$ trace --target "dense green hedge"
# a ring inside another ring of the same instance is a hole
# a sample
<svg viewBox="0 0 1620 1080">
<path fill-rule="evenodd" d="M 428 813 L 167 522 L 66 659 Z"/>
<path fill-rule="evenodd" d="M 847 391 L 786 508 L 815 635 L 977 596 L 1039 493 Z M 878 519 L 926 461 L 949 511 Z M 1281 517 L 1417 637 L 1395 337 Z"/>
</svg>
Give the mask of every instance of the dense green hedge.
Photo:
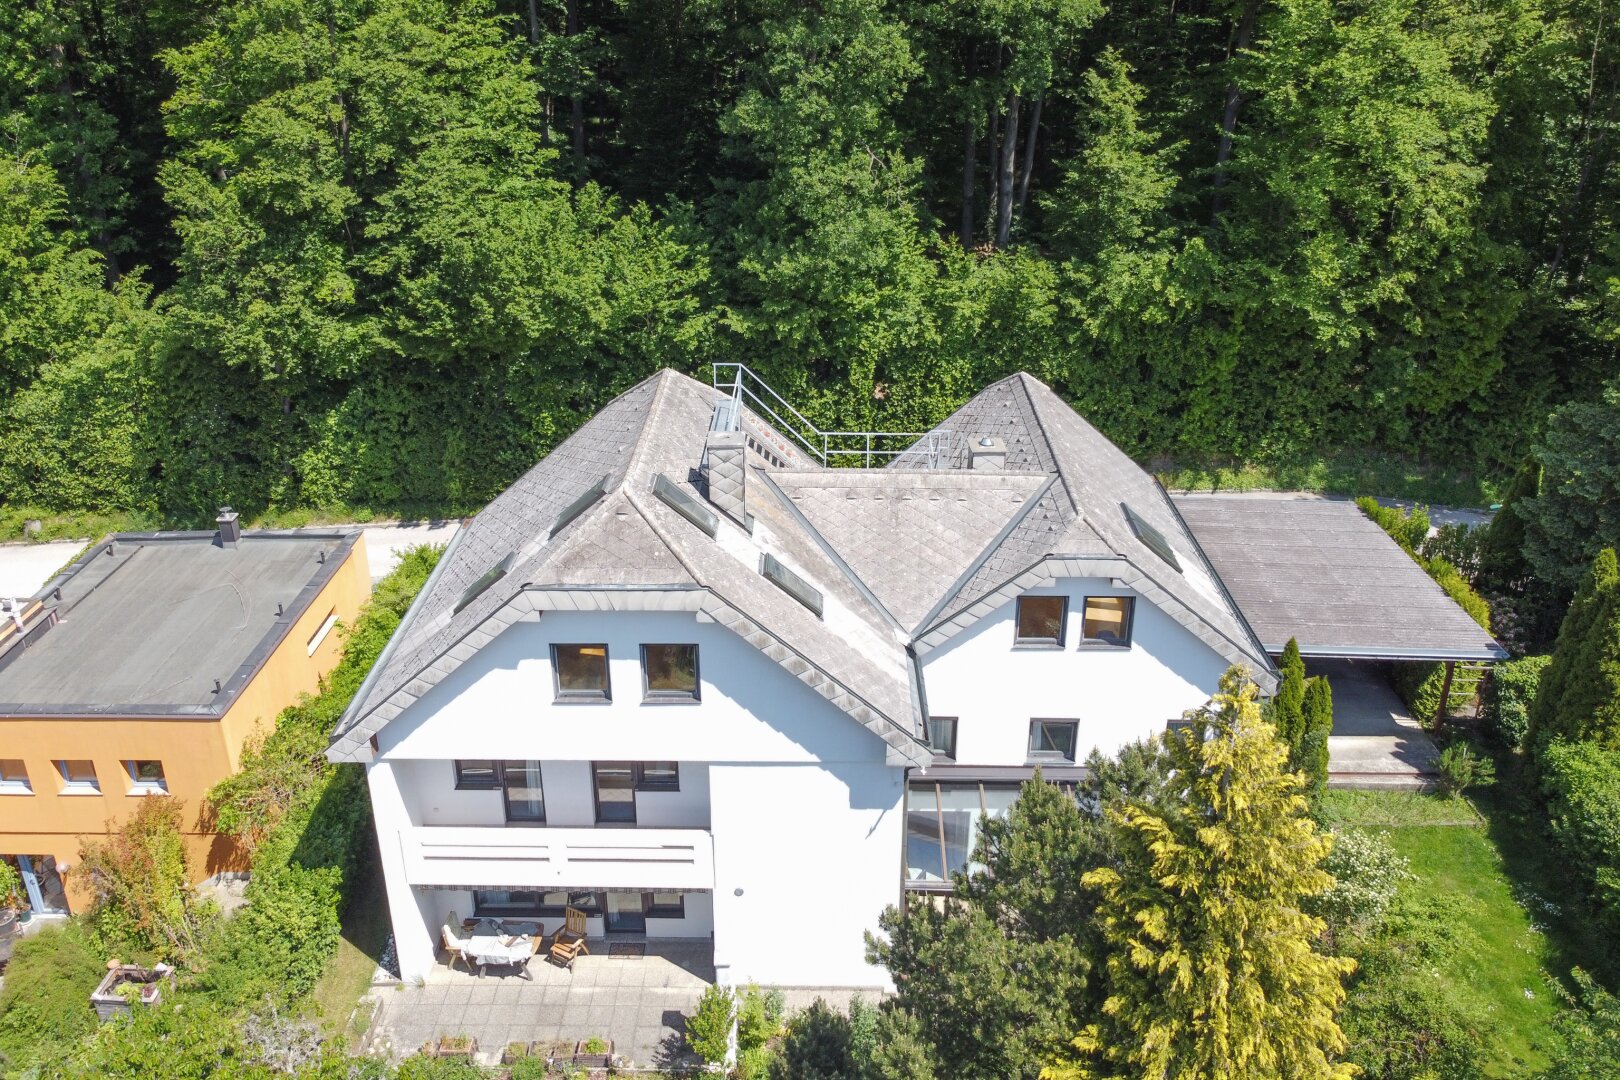
<svg viewBox="0 0 1620 1080">
<path fill-rule="evenodd" d="M 1424 556 L 1423 551 L 1431 523 L 1426 507 L 1418 506 L 1409 511 L 1400 508 L 1383 506 L 1371 497 L 1360 497 L 1355 503 L 1367 516 L 1387 532 L 1472 619 L 1488 632 L 1492 630 L 1490 606 L 1455 566 L 1444 558 Z M 1445 665 L 1437 662 L 1396 662 L 1393 684 L 1415 719 L 1426 725 L 1432 723 L 1440 710 L 1445 680 Z M 1459 669 L 1453 674 L 1452 696 L 1474 693 L 1481 676 Z"/>
<path fill-rule="evenodd" d="M 329 764 L 322 755 L 328 736 L 436 564 L 442 548 L 419 548 L 408 551 L 397 568 L 382 581 L 347 635 L 342 660 L 323 682 L 322 692 L 281 713 L 275 732 L 245 760 L 242 772 L 221 785 L 210 797 L 221 806 L 221 821 L 243 832 L 251 823 L 232 811 L 246 804 L 266 813 L 260 787 L 277 793 L 286 787 L 288 775 L 306 774 L 301 789 L 254 853 L 246 906 L 229 922 L 200 976 L 199 985 L 217 1003 L 240 1005 L 260 1002 L 268 995 L 281 1002 L 295 1002 L 312 989 L 337 947 L 342 911 L 363 852 L 372 845 L 370 805 L 363 772 L 358 766 Z"/>
<path fill-rule="evenodd" d="M 1607 915 L 1608 933 L 1593 933 L 1592 941 L 1607 941 L 1611 956 L 1620 950 L 1615 938 L 1620 932 L 1620 751 L 1608 750 L 1594 744 L 1554 741 L 1546 746 L 1541 759 L 1543 792 L 1547 800 L 1551 830 L 1567 859 L 1587 883 L 1596 906 Z"/>
<path fill-rule="evenodd" d="M 0 992 L 0 1075 L 12 1075 L 41 1056 L 53 1055 L 87 1035 L 96 1025 L 96 1016 L 88 998 L 106 971 L 84 928 L 75 922 L 61 928 L 48 928 L 17 943 Z"/>
<path fill-rule="evenodd" d="M 1500 746 L 1515 751 L 1524 745 L 1529 726 L 1529 713 L 1539 685 L 1541 674 L 1551 660 L 1549 655 L 1523 657 L 1497 664 L 1492 670 L 1490 688 L 1485 701 L 1484 716 L 1486 728 Z"/>
</svg>

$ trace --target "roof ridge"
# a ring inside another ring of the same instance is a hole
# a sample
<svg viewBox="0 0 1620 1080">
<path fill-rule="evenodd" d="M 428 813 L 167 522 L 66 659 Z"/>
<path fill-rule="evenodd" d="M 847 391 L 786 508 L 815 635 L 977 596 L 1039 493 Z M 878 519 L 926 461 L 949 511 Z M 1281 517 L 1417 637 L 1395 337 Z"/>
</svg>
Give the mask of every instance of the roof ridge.
<svg viewBox="0 0 1620 1080">
<path fill-rule="evenodd" d="M 632 451 L 618 486 L 623 491 L 629 490 L 631 476 L 639 467 L 647 451 L 647 436 L 654 428 L 654 422 L 664 407 L 668 387 L 674 377 L 680 374 L 666 364 L 650 377 L 655 383 L 643 420 L 634 440 Z"/>
</svg>

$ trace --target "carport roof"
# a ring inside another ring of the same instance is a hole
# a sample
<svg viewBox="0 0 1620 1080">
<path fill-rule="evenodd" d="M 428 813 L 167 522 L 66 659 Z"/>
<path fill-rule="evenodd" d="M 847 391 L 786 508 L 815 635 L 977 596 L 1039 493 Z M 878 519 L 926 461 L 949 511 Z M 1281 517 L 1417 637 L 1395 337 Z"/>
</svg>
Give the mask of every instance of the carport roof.
<svg viewBox="0 0 1620 1080">
<path fill-rule="evenodd" d="M 1339 500 L 1180 495 L 1174 503 L 1268 652 L 1279 653 L 1292 636 L 1304 655 L 1326 657 L 1446 660 L 1500 660 L 1507 652 L 1439 587 L 1415 561 L 1352 503 Z"/>
</svg>

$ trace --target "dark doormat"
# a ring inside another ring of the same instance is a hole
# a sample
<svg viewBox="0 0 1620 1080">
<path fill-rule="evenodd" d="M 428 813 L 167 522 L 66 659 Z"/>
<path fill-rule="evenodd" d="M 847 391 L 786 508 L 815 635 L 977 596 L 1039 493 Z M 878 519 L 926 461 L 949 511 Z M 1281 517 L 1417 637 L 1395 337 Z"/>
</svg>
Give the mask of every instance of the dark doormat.
<svg viewBox="0 0 1620 1080">
<path fill-rule="evenodd" d="M 634 942 L 610 942 L 609 947 L 609 958 L 636 958 L 645 957 L 646 947 L 644 943 Z"/>
</svg>

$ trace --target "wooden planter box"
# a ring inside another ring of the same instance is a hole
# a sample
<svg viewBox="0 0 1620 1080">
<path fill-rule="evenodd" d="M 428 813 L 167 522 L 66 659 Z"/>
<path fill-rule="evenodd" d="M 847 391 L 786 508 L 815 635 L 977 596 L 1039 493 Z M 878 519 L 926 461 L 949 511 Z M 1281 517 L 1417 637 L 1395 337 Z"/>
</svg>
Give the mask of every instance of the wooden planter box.
<svg viewBox="0 0 1620 1080">
<path fill-rule="evenodd" d="M 601 1040 L 607 1045 L 604 1053 L 588 1053 L 586 1049 L 587 1041 L 581 1040 L 576 1043 L 572 1064 L 578 1066 L 601 1068 L 605 1068 L 611 1065 L 613 1057 L 613 1044 L 611 1040 Z"/>
<path fill-rule="evenodd" d="M 423 1051 L 425 1055 L 441 1058 L 463 1058 L 471 1060 L 477 1051 L 477 1042 L 474 1037 L 442 1036 L 436 1042 L 427 1044 Z"/>
<path fill-rule="evenodd" d="M 132 1012 L 132 1003 L 116 990 L 121 985 L 137 985 L 142 987 L 139 1003 L 143 1006 L 157 1005 L 162 999 L 163 985 L 172 983 L 172 968 L 159 963 L 153 970 L 133 965 L 120 965 L 110 968 L 90 997 L 99 1019 L 103 1022 Z"/>
</svg>

